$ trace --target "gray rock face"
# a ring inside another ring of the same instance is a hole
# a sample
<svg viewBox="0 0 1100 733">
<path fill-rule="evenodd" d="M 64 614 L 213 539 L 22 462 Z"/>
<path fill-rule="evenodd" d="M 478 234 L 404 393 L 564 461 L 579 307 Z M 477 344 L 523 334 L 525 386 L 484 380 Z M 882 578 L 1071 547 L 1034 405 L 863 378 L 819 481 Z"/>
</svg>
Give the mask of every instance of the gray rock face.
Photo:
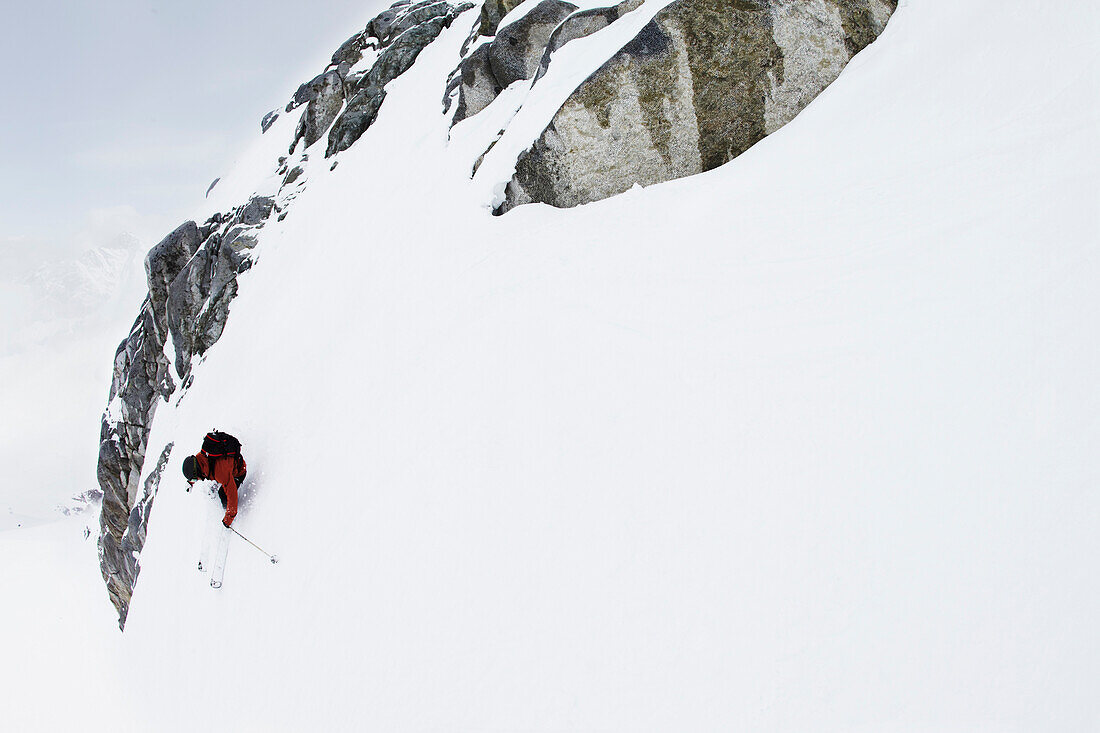
<svg viewBox="0 0 1100 733">
<path fill-rule="evenodd" d="M 190 373 L 192 357 L 206 352 L 219 338 L 224 327 L 229 303 L 237 294 L 236 277 L 241 258 L 230 248 L 222 246 L 222 235 L 216 234 L 208 240 L 173 284 L 169 292 L 168 309 L 168 323 L 175 347 L 176 371 L 182 379 Z"/>
<path fill-rule="evenodd" d="M 297 107 L 307 104 L 315 99 L 323 86 L 327 71 L 315 77 L 309 81 L 300 85 L 286 106 L 285 111 L 289 113 Z"/>
<path fill-rule="evenodd" d="M 231 224 L 237 224 L 253 227 L 261 227 L 270 216 L 274 203 L 272 197 L 258 196 L 253 196 L 244 206 L 240 208 L 231 220 Z"/>
<path fill-rule="evenodd" d="M 146 481 L 140 498 L 136 501 L 127 518 L 126 528 L 116 549 L 111 556 L 116 570 L 113 575 L 105 576 L 108 582 L 108 587 L 115 586 L 118 599 L 119 621 L 120 629 L 124 627 L 132 591 L 133 583 L 140 571 L 139 555 L 145 543 L 147 526 L 152 507 L 164 468 L 169 458 L 174 444 L 169 443 L 162 452 L 157 465 Z"/>
<path fill-rule="evenodd" d="M 483 36 L 492 36 L 496 34 L 499 23 L 506 15 L 521 4 L 524 0 L 485 0 L 482 10 L 479 34 Z"/>
<path fill-rule="evenodd" d="M 336 121 L 329 134 L 326 158 L 335 154 L 351 147 L 374 122 L 385 96 L 385 91 L 379 87 L 365 87 L 355 92 L 349 99 L 345 110 Z"/>
<path fill-rule="evenodd" d="M 479 112 L 490 104 L 506 86 L 520 79 L 538 79 L 546 73 L 552 54 L 570 41 L 587 36 L 603 28 L 642 4 L 643 0 L 624 0 L 618 5 L 575 12 L 575 5 L 558 0 L 546 0 L 528 14 L 496 32 L 496 38 L 464 56 L 444 96 L 444 110 L 449 109 L 452 90 L 458 90 L 458 103 L 452 121 L 453 125 Z"/>
<path fill-rule="evenodd" d="M 163 343 L 166 336 L 166 308 L 169 286 L 195 253 L 202 242 L 197 225 L 192 221 L 187 221 L 171 233 L 149 251 L 144 261 L 151 304 L 156 330 L 154 336 Z"/>
<path fill-rule="evenodd" d="M 149 293 L 129 334 L 116 351 L 110 394 L 110 408 L 102 419 L 97 477 L 103 496 L 98 544 L 101 570 L 112 602 L 120 613 L 120 628 L 124 623 L 137 570 L 137 561 L 133 554 L 135 535 L 130 531 L 132 510 L 139 502 L 139 479 L 144 462 L 148 435 L 159 400 L 166 399 L 175 389 L 163 351 L 167 336 L 167 304 L 171 285 L 188 264 L 201 243 L 201 232 L 195 222 L 189 221 L 180 226 L 150 250 L 145 260 Z M 146 516 L 152 501 L 151 496 L 146 504 Z"/>
<path fill-rule="evenodd" d="M 387 40 L 382 41 L 383 51 L 371 69 L 357 81 L 349 94 L 346 108 L 333 125 L 329 135 L 326 158 L 346 149 L 356 142 L 375 120 L 385 96 L 385 85 L 409 69 L 421 51 L 461 14 L 473 6 L 468 2 L 456 7 L 444 2 L 412 4 L 406 8 L 398 8 L 405 13 L 385 22 L 377 32 L 385 34 Z M 407 18 L 420 21 L 392 37 L 393 30 L 404 26 Z M 374 29 L 379 25 L 376 17 L 368 28 Z"/>
<path fill-rule="evenodd" d="M 478 113 L 490 104 L 506 86 L 518 80 L 532 79 L 549 60 L 548 44 L 560 34 L 561 28 L 568 25 L 573 33 L 580 33 L 581 29 L 596 22 L 587 17 L 596 12 L 614 18 L 619 17 L 614 7 L 574 14 L 577 6 L 561 0 L 545 0 L 520 19 L 497 31 L 494 39 L 477 47 L 473 52 L 463 58 L 455 72 L 458 101 L 452 121 L 452 125 Z M 445 110 L 449 102 L 450 88 L 445 95 Z M 570 25 L 571 18 L 581 16 L 576 23 Z M 568 41 L 562 39 L 558 47 Z M 609 20 L 597 27 L 604 27 Z M 588 34 L 599 28 L 593 27 Z"/>
<path fill-rule="evenodd" d="M 273 110 L 264 115 L 261 121 L 261 132 L 265 134 L 277 120 L 279 116 L 279 111 Z"/>
<path fill-rule="evenodd" d="M 578 7 L 562 0 L 544 0 L 541 3 L 515 22 L 499 29 L 490 46 L 489 59 L 493 74 L 501 87 L 505 88 L 516 81 L 533 78 L 552 32 L 569 15 Z"/>
<path fill-rule="evenodd" d="M 407 31 L 420 25 L 436 19 L 445 17 L 451 12 L 452 8 L 449 3 L 442 0 L 425 0 L 408 6 L 405 10 L 395 21 L 390 28 L 387 36 L 379 39 L 380 43 L 387 45 L 393 42 Z"/>
<path fill-rule="evenodd" d="M 618 5 L 575 12 L 565 19 L 553 32 L 547 42 L 535 76 L 536 80 L 545 74 L 548 69 L 551 55 L 571 41 L 588 36 L 602 29 L 629 12 L 639 7 L 644 0 L 625 0 Z"/>
<path fill-rule="evenodd" d="M 362 59 L 364 50 L 371 44 L 370 35 L 365 31 L 361 31 L 350 38 L 341 45 L 334 53 L 331 58 L 331 65 L 338 67 L 343 66 L 352 67 Z"/>
<path fill-rule="evenodd" d="M 378 15 L 369 22 L 365 32 L 371 37 L 381 40 L 390 38 L 392 29 L 398 18 L 405 13 L 411 4 L 410 0 L 400 0 L 391 6 L 388 10 L 384 11 Z"/>
<path fill-rule="evenodd" d="M 455 124 L 479 112 L 490 104 L 501 92 L 502 88 L 493 73 L 489 60 L 490 44 L 484 43 L 476 49 L 460 63 L 458 70 L 458 101 L 452 123 Z"/>
<path fill-rule="evenodd" d="M 131 508 L 138 503 L 140 474 L 144 461 L 149 429 L 160 398 L 166 399 L 176 389 L 168 372 L 168 363 L 163 354 L 164 341 L 158 337 L 151 299 L 147 297 L 128 337 L 121 343 L 116 353 L 110 395 L 110 408 L 102 419 L 97 474 L 98 483 L 103 493 L 98 547 L 101 571 L 112 602 L 119 611 L 120 629 L 124 623 L 136 573 L 136 565 L 125 539 L 129 525 Z"/>
<path fill-rule="evenodd" d="M 571 95 L 530 150 L 520 157 L 499 213 L 526 202 L 538 201 L 564 207 L 595 201 L 625 191 L 636 183 L 647 185 L 709 170 L 726 163 L 790 120 L 837 77 L 852 55 L 878 36 L 896 5 L 895 0 L 680 0 L 660 11 L 646 27 Z"/>
<path fill-rule="evenodd" d="M 308 104 L 299 121 L 294 140 L 290 146 L 289 153 L 292 154 L 299 141 L 304 140 L 304 147 L 308 148 L 325 135 L 343 106 L 344 98 L 344 83 L 338 71 L 329 71 L 320 77 L 320 83 L 315 96 Z"/>
<path fill-rule="evenodd" d="M 229 217 L 206 239 L 169 286 L 166 312 L 168 328 L 175 348 L 175 363 L 178 377 L 187 379 L 193 357 L 204 354 L 220 338 L 228 316 L 230 303 L 238 293 L 237 276 L 252 267 L 249 253 L 257 242 L 257 233 L 273 210 L 274 202 L 270 197 L 254 197 Z"/>
</svg>

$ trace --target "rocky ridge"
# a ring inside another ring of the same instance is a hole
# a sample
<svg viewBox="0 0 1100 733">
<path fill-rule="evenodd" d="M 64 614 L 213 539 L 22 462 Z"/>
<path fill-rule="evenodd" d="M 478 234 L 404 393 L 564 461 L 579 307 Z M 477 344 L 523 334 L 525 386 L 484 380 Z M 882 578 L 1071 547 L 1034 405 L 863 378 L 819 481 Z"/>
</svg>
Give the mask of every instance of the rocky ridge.
<svg viewBox="0 0 1100 733">
<path fill-rule="evenodd" d="M 256 194 L 227 212 L 215 214 L 202 224 L 187 220 L 151 249 L 145 258 L 148 292 L 132 328 L 116 352 L 108 405 L 102 419 L 97 477 L 103 496 L 98 547 L 102 575 L 123 629 L 140 566 L 139 559 L 161 474 L 173 447 L 167 446 L 143 485 L 140 480 L 145 464 L 148 437 L 158 405 L 191 384 L 194 363 L 220 339 L 229 315 L 230 304 L 238 292 L 238 277 L 251 268 L 262 231 L 273 215 L 281 220 L 306 184 L 311 147 L 327 135 L 326 158 L 353 145 L 374 120 L 385 96 L 385 85 L 410 68 L 419 53 L 462 12 L 474 6 L 430 0 L 414 3 L 402 0 L 377 16 L 336 50 L 327 69 L 297 89 L 283 111 L 267 113 L 261 123 L 261 132 L 267 135 L 281 115 L 303 108 L 286 156 L 273 165 L 279 181 L 276 191 Z"/>
</svg>

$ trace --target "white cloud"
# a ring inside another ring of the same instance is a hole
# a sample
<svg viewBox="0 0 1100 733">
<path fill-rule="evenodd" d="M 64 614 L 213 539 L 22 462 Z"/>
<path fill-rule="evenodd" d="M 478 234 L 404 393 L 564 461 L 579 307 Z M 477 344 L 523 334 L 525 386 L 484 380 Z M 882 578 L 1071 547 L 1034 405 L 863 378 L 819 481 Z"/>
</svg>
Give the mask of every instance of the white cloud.
<svg viewBox="0 0 1100 733">
<path fill-rule="evenodd" d="M 202 137 L 189 136 L 185 141 L 181 136 L 164 136 L 153 139 L 117 141 L 101 145 L 79 152 L 74 156 L 73 161 L 78 166 L 97 170 L 130 171 L 148 170 L 157 172 L 200 168 L 207 169 L 224 156 L 228 142 L 223 136 L 210 134 Z"/>
<path fill-rule="evenodd" d="M 42 240 L 23 235 L 5 235 L 0 240 L 0 334 L 5 344 L 0 353 L 51 337 L 56 332 L 69 331 L 77 321 L 84 322 L 93 317 L 117 317 L 115 305 L 127 313 L 135 310 L 144 284 L 143 254 L 175 225 L 160 216 L 143 215 L 131 204 L 87 209 L 76 233 L 59 241 Z"/>
<path fill-rule="evenodd" d="M 73 239 L 73 245 L 78 252 L 100 247 L 113 246 L 121 239 L 133 239 L 147 248 L 166 235 L 173 224 L 165 221 L 163 216 L 143 215 L 132 205 L 115 205 L 117 206 L 93 208 L 87 211 L 82 226 Z"/>
</svg>

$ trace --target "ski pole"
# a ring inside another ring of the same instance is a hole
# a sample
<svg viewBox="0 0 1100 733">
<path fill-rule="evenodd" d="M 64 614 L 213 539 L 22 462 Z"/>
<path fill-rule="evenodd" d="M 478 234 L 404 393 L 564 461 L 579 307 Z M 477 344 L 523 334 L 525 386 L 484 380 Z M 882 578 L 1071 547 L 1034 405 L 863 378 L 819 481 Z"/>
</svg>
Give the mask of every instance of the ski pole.
<svg viewBox="0 0 1100 733">
<path fill-rule="evenodd" d="M 278 561 L 277 557 L 266 552 L 261 548 L 230 525 L 228 529 L 247 542 L 266 556 L 267 556 L 272 564 L 276 564 Z"/>
</svg>

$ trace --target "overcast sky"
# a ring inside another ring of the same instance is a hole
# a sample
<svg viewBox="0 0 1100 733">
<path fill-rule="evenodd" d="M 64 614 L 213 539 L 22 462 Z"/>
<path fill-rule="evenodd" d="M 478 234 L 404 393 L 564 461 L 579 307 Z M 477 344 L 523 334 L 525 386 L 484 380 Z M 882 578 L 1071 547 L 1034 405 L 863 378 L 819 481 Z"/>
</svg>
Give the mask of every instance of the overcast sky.
<svg viewBox="0 0 1100 733">
<path fill-rule="evenodd" d="M 266 111 L 285 104 L 298 84 L 319 73 L 336 47 L 393 0 L 191 0 L 187 3 L 110 0 L 40 3 L 0 0 L 0 19 L 5 27 L 0 53 L 4 82 L 0 97 L 0 139 L 4 144 L 0 166 L 0 262 L 11 262 L 15 252 L 48 259 L 106 242 L 123 232 L 137 235 L 148 247 L 186 216 L 239 150 L 259 134 L 259 122 Z"/>
</svg>

